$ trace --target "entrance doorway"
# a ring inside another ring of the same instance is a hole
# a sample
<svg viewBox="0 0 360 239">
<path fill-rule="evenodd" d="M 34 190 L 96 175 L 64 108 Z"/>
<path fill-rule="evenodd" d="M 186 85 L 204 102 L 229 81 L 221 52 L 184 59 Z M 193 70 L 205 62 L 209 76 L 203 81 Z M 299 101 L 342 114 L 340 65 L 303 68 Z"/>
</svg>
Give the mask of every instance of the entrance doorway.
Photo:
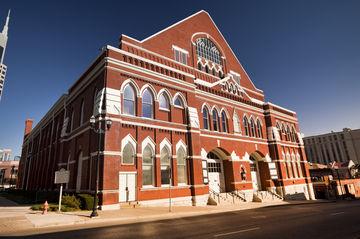
<svg viewBox="0 0 360 239">
<path fill-rule="evenodd" d="M 259 171 L 258 160 L 257 160 L 252 156 L 250 156 L 250 167 L 251 175 L 253 190 L 256 191 L 262 190 L 261 189 L 261 182 L 260 175 Z"/>
<path fill-rule="evenodd" d="M 128 172 L 124 173 L 120 173 L 119 176 L 119 202 L 128 202 L 135 201 L 136 199 L 136 172 Z"/>
<path fill-rule="evenodd" d="M 217 193 L 225 192 L 225 184 L 224 173 L 223 164 L 222 160 L 216 152 L 210 151 L 207 155 L 207 168 L 208 172 L 209 186 L 210 190 L 211 190 Z"/>
</svg>

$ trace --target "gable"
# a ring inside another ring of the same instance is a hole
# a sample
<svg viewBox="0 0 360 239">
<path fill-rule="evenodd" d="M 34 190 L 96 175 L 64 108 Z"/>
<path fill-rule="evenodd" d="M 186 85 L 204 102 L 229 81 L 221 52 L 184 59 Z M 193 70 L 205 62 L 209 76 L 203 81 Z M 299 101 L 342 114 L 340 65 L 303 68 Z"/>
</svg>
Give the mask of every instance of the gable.
<svg viewBox="0 0 360 239">
<path fill-rule="evenodd" d="M 195 36 L 201 34 L 206 35 L 212 39 L 217 44 L 226 60 L 227 69 L 240 73 L 242 78 L 241 85 L 246 88 L 262 94 L 262 91 L 256 88 L 234 53 L 217 27 L 207 12 L 202 10 L 172 25 L 167 28 L 152 35 L 139 42 L 141 46 L 151 51 L 153 51 L 172 59 L 174 58 L 173 47 L 174 46 L 184 49 L 191 54 L 193 52 L 192 43 Z M 197 67 L 191 56 L 188 65 L 193 67 Z"/>
</svg>

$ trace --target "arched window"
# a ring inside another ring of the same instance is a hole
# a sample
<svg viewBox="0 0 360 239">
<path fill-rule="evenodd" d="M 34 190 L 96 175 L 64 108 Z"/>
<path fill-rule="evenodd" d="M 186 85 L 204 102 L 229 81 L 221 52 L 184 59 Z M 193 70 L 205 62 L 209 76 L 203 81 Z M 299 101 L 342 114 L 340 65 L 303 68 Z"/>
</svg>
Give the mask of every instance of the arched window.
<svg viewBox="0 0 360 239">
<path fill-rule="evenodd" d="M 254 120 L 253 119 L 252 117 L 250 120 L 251 135 L 252 137 L 256 137 L 255 124 Z"/>
<path fill-rule="evenodd" d="M 281 130 L 282 140 L 285 139 L 286 139 L 286 134 L 285 127 L 283 124 Z"/>
<path fill-rule="evenodd" d="M 250 133 L 248 120 L 246 116 L 243 117 L 243 122 L 245 134 L 246 136 L 250 136 L 249 133 Z"/>
<path fill-rule="evenodd" d="M 225 111 L 222 111 L 221 115 L 222 131 L 224 132 L 228 132 L 228 126 L 227 117 Z"/>
<path fill-rule="evenodd" d="M 196 47 L 197 55 L 213 62 L 217 64 L 221 64 L 221 56 L 220 52 L 216 46 L 210 39 L 206 38 L 200 38 L 196 40 Z"/>
<path fill-rule="evenodd" d="M 206 129 L 210 130 L 209 119 L 209 113 L 207 107 L 204 107 L 203 110 L 203 121 L 204 129 Z"/>
<path fill-rule="evenodd" d="M 235 113 L 233 117 L 234 131 L 236 133 L 240 133 L 240 122 L 237 114 Z"/>
<path fill-rule="evenodd" d="M 292 178 L 294 177 L 293 170 L 291 162 L 291 160 L 289 152 L 286 152 L 286 157 L 287 163 L 286 161 L 287 165 L 290 179 L 291 178 Z"/>
<path fill-rule="evenodd" d="M 198 69 L 201 70 L 202 70 L 202 65 L 200 61 L 198 64 Z"/>
<path fill-rule="evenodd" d="M 257 134 L 259 138 L 263 138 L 262 130 L 262 126 L 260 121 L 261 120 L 257 119 Z"/>
<path fill-rule="evenodd" d="M 184 107 L 184 105 L 183 101 L 180 96 L 178 96 L 175 98 L 174 105 L 182 108 Z"/>
<path fill-rule="evenodd" d="M 170 183 L 171 164 L 171 160 L 170 151 L 168 148 L 169 147 L 163 147 L 160 154 L 161 173 L 161 184 L 164 185 L 169 185 Z"/>
<path fill-rule="evenodd" d="M 133 146 L 129 141 L 124 147 L 123 149 L 122 156 L 122 164 L 134 164 L 135 152 L 135 150 Z"/>
<path fill-rule="evenodd" d="M 178 184 L 187 184 L 187 178 L 186 161 L 186 150 L 181 146 L 177 151 L 177 170 L 178 180 Z"/>
<path fill-rule="evenodd" d="M 213 109 L 212 114 L 213 126 L 213 130 L 215 131 L 219 131 L 219 121 L 218 117 L 219 119 L 218 113 L 216 109 Z"/>
<path fill-rule="evenodd" d="M 170 108 L 169 100 L 168 96 L 164 93 L 162 93 L 159 98 L 159 107 L 162 109 L 169 110 Z"/>
<path fill-rule="evenodd" d="M 287 141 L 291 141 L 291 135 L 289 126 L 287 126 L 286 131 L 286 139 Z"/>
<path fill-rule="evenodd" d="M 124 101 L 123 106 L 124 108 L 123 113 L 126 114 L 131 115 L 135 115 L 135 91 L 133 87 L 129 84 L 125 87 L 124 91 L 123 100 Z"/>
<path fill-rule="evenodd" d="M 152 92 L 148 89 L 145 89 L 142 96 L 142 116 L 148 118 L 152 118 L 154 117 L 153 110 L 154 109 L 153 105 L 154 99 L 153 101 L 153 96 Z"/>
<path fill-rule="evenodd" d="M 295 130 L 293 126 L 292 129 L 292 138 L 293 142 L 297 142 L 298 140 L 297 139 L 297 135 Z"/>
<path fill-rule="evenodd" d="M 291 158 L 292 161 L 291 161 L 294 172 L 294 177 L 297 178 L 298 178 L 298 171 L 296 162 L 296 158 L 294 157 L 296 157 L 292 151 Z"/>
<path fill-rule="evenodd" d="M 85 108 L 84 104 L 84 100 L 81 101 L 80 112 L 80 120 L 79 125 L 82 125 L 84 122 L 84 106 Z"/>
<path fill-rule="evenodd" d="M 282 139 L 281 127 L 279 123 L 279 122 L 276 123 L 276 128 L 277 128 L 279 135 L 281 141 Z"/>
<path fill-rule="evenodd" d="M 154 181 L 154 160 L 155 156 L 153 150 L 150 145 L 148 145 L 144 148 L 142 156 L 142 185 L 145 186 L 153 185 Z"/>
</svg>

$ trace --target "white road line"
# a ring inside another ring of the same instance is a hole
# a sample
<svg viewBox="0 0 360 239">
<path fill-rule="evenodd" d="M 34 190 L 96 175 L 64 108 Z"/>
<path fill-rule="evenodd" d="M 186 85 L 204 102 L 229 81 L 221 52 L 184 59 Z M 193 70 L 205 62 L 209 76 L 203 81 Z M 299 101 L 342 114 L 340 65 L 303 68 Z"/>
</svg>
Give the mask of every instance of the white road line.
<svg viewBox="0 0 360 239">
<path fill-rule="evenodd" d="M 226 233 L 218 234 L 214 235 L 214 237 L 218 237 L 230 235 L 239 233 L 251 231 L 258 230 L 261 228 L 259 227 L 255 227 L 253 228 L 245 229 L 237 231 L 230 232 Z"/>
<path fill-rule="evenodd" d="M 257 216 L 252 216 L 251 218 L 255 219 L 260 218 L 266 218 L 266 216 L 264 215 L 261 215 Z"/>
<path fill-rule="evenodd" d="M 335 215 L 344 214 L 346 212 L 337 212 L 335 213 L 331 213 L 330 215 L 334 216 Z"/>
</svg>

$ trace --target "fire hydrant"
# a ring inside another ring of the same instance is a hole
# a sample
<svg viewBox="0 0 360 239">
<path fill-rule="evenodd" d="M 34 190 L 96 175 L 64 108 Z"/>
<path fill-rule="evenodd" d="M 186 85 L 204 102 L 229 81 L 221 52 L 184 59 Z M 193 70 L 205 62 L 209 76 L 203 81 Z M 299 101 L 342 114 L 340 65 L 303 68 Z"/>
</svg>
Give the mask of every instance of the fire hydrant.
<svg viewBox="0 0 360 239">
<path fill-rule="evenodd" d="M 49 206 L 47 201 L 45 201 L 45 203 L 43 205 L 43 213 L 41 214 L 46 214 L 48 210 Z"/>
</svg>

